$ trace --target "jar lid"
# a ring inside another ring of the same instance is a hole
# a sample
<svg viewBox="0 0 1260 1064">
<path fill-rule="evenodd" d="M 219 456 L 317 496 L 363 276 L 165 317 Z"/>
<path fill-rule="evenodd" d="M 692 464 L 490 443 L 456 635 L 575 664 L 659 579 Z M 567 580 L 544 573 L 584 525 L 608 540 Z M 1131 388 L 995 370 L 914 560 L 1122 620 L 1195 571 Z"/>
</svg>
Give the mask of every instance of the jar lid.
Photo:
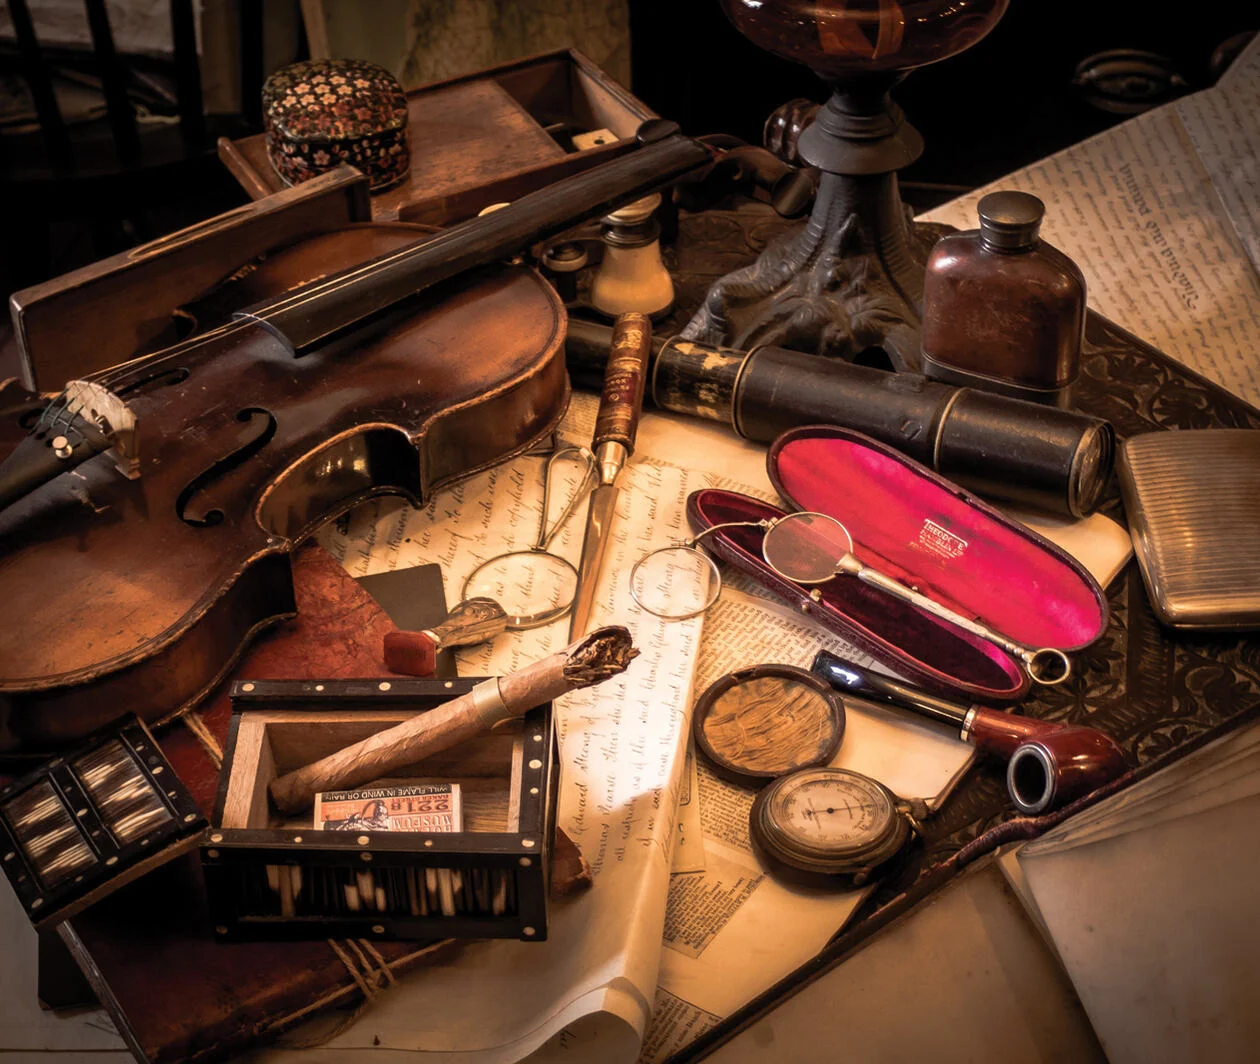
<svg viewBox="0 0 1260 1064">
<path fill-rule="evenodd" d="M 269 126 L 284 139 L 309 143 L 341 140 L 355 140 L 392 130 L 405 130 L 408 116 L 407 101 L 401 85 L 386 69 L 367 61 L 350 59 L 322 59 L 298 62 L 282 68 L 269 76 L 263 88 L 263 109 Z"/>
<path fill-rule="evenodd" d="M 548 247 L 544 252 L 542 262 L 545 267 L 554 273 L 571 273 L 576 272 L 586 266 L 588 261 L 588 253 L 581 244 L 574 242 L 565 242 Z"/>
<path fill-rule="evenodd" d="M 605 216 L 603 222 L 610 225 L 634 225 L 648 220 L 662 203 L 662 197 L 660 193 L 653 193 L 645 197 L 627 204 Z"/>
<path fill-rule="evenodd" d="M 979 201 L 978 208 L 981 236 L 985 243 L 1006 250 L 1029 248 L 1036 244 L 1040 226 L 1045 214 L 1045 205 L 1038 197 L 1024 192 L 1012 190 L 1003 190 L 986 195 Z"/>
</svg>

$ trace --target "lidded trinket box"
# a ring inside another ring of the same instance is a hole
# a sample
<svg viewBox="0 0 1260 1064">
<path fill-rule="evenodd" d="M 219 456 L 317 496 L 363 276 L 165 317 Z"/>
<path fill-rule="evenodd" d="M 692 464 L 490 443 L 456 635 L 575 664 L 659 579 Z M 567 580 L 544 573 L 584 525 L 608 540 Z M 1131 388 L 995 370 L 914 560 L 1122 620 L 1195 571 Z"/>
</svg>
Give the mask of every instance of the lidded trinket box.
<svg viewBox="0 0 1260 1064">
<path fill-rule="evenodd" d="M 356 167 L 368 177 L 373 193 L 398 184 L 410 171 L 407 123 L 407 101 L 401 85 L 387 70 L 371 62 L 349 59 L 322 59 L 294 63 L 273 73 L 265 83 L 262 96 L 268 158 L 279 176 L 290 185 L 310 179 L 344 162 Z"/>
</svg>

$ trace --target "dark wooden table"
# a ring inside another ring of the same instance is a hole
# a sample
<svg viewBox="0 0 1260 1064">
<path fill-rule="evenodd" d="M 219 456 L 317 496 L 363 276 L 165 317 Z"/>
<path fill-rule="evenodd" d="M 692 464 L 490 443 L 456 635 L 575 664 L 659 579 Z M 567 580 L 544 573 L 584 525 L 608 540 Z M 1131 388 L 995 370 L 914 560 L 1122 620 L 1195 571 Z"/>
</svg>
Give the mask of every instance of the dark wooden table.
<svg viewBox="0 0 1260 1064">
<path fill-rule="evenodd" d="M 1068 685 L 1039 691 L 1020 711 L 1045 719 L 1092 723 L 1118 738 L 1138 772 L 1147 771 L 1260 709 L 1260 637 L 1175 635 L 1160 626 L 1151 612 L 1136 564 L 1130 564 L 1109 588 L 1110 624 L 1103 638 L 1078 657 L 1079 673 Z M 925 839 L 910 850 L 841 935 L 812 962 L 700 1038 L 675 1059 L 696 1059 L 818 971 L 838 962 L 883 925 L 920 902 L 1002 834 L 1042 830 L 1047 822 L 1020 822 L 1008 800 L 1000 765 L 983 763 L 957 789 L 928 827 Z M 1200 378 L 1100 317 L 1090 316 L 1079 405 L 1089 412 L 1108 418 L 1122 437 L 1166 429 L 1222 427 L 1260 428 L 1260 412 Z M 676 271 L 677 309 L 659 331 L 675 331 L 689 318 L 713 279 L 751 261 L 766 243 L 790 225 L 759 204 L 681 216 L 679 242 L 666 253 Z M 1103 503 L 1104 512 L 1123 522 L 1123 506 L 1114 485 Z"/>
<path fill-rule="evenodd" d="M 1260 711 L 1260 635 L 1175 633 L 1161 625 L 1153 615 L 1136 562 L 1132 560 L 1107 590 L 1111 621 L 1102 639 L 1075 657 L 1077 672 L 1065 686 L 1040 688 L 1023 703 L 1018 712 L 1049 720 L 1090 724 L 1114 736 L 1126 751 L 1133 769 L 1120 787 L 1181 755 Z M 925 837 L 905 855 L 837 938 L 813 961 L 738 1011 L 670 1060 L 670 1064 L 697 1059 L 820 971 L 839 962 L 878 929 L 912 908 L 969 862 L 1001 842 L 1041 832 L 1064 814 L 1035 821 L 1020 820 L 1006 793 L 1004 765 L 986 758 L 961 784 L 926 826 Z M 1099 315 L 1090 312 L 1076 403 L 1084 411 L 1110 420 L 1120 439 L 1152 431 L 1215 428 L 1260 428 L 1259 410 L 1177 363 Z M 663 334 L 679 330 L 688 320 L 714 279 L 753 260 L 767 242 L 791 226 L 759 204 L 680 217 L 678 244 L 666 254 L 674 273 L 678 300 L 673 314 L 658 328 Z M 1122 524 L 1127 522 L 1114 478 L 1099 509 Z"/>
</svg>

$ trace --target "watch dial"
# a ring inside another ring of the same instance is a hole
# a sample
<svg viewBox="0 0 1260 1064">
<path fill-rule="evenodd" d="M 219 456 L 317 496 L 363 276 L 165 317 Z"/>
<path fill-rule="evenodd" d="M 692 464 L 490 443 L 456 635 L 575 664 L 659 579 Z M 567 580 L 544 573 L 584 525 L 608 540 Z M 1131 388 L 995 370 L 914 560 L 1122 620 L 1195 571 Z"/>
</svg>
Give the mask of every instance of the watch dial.
<svg viewBox="0 0 1260 1064">
<path fill-rule="evenodd" d="M 875 842 L 886 833 L 894 810 L 884 791 L 862 778 L 852 774 L 841 776 L 832 773 L 802 774 L 801 778 L 782 788 L 771 804 L 770 814 L 781 832 L 800 845 L 817 850 L 848 850 Z"/>
</svg>

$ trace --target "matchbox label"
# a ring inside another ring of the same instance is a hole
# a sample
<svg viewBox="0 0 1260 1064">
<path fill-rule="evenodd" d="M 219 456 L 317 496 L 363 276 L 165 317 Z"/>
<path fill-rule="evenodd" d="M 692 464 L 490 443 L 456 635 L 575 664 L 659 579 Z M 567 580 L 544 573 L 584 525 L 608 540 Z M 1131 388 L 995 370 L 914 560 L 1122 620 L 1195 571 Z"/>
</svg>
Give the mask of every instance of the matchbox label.
<svg viewBox="0 0 1260 1064">
<path fill-rule="evenodd" d="M 316 830 L 434 832 L 458 832 L 462 830 L 461 793 L 459 783 L 391 787 L 333 792 L 320 792 L 315 799 L 314 826 Z"/>
<path fill-rule="evenodd" d="M 924 523 L 919 535 L 919 546 L 928 552 L 946 559 L 956 559 L 966 552 L 968 542 L 928 518 Z"/>
</svg>

